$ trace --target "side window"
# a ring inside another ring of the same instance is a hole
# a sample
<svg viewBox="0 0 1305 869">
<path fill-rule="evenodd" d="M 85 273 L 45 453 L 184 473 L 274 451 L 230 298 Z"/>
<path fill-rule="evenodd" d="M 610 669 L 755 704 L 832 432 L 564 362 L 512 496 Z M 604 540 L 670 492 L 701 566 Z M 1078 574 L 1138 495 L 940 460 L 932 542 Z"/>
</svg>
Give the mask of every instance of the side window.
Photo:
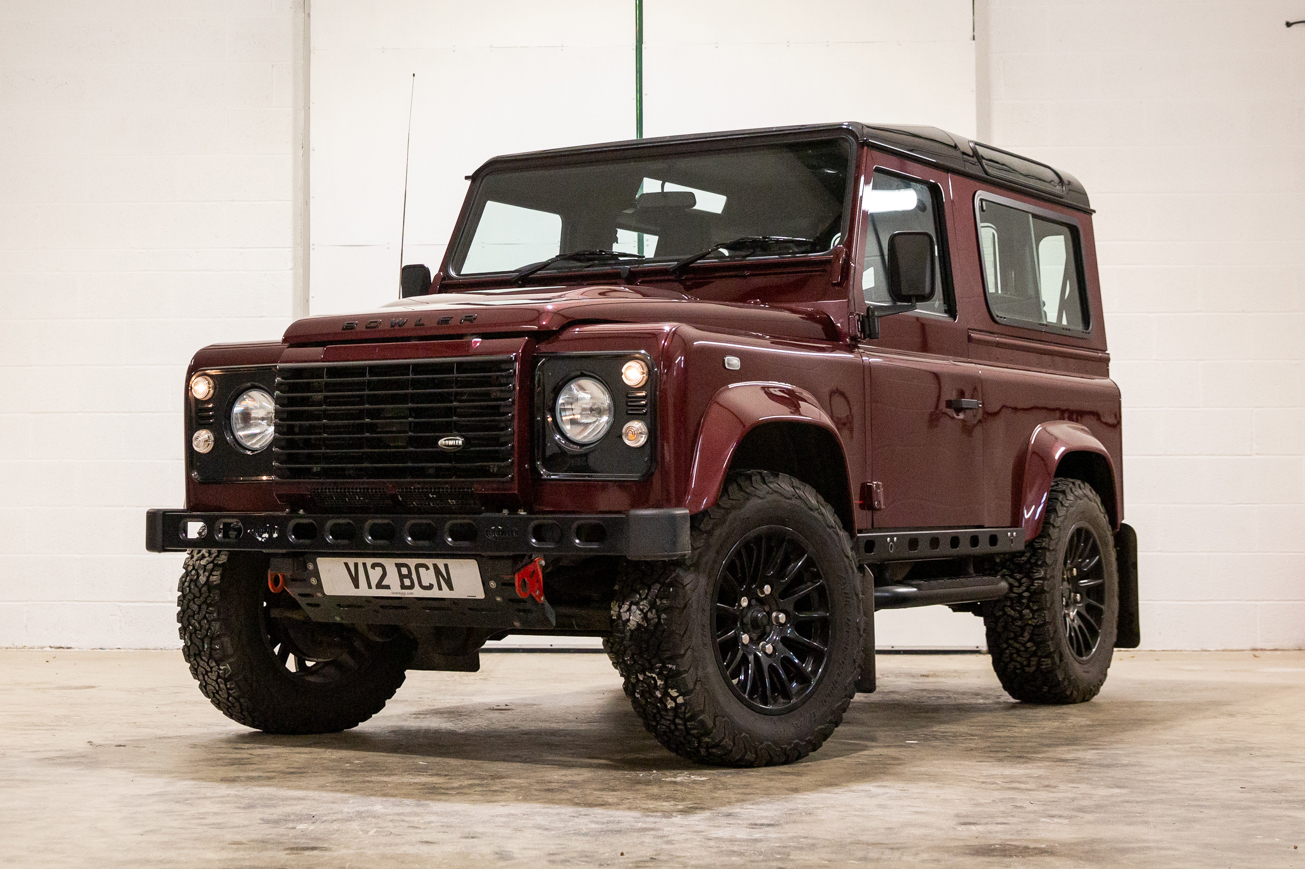
<svg viewBox="0 0 1305 869">
<path fill-rule="evenodd" d="M 996 320 L 1017 324 L 1087 332 L 1088 325 L 1087 310 L 1079 275 L 1078 255 L 1072 230 L 1068 225 L 1050 220 L 1021 209 L 984 199 L 979 200 L 979 239 L 988 304 Z"/>
<path fill-rule="evenodd" d="M 870 187 L 864 192 L 862 206 L 865 216 L 864 260 L 862 264 L 862 283 L 866 304 L 890 304 L 892 300 L 888 294 L 886 259 L 889 240 L 893 233 L 901 231 L 924 231 L 933 234 L 936 250 L 941 252 L 946 238 L 940 230 L 941 209 L 930 185 L 877 170 L 873 173 Z M 935 263 L 935 294 L 931 300 L 917 306 L 917 310 L 946 315 L 951 313 L 942 276 L 942 263 Z"/>
<path fill-rule="evenodd" d="M 487 273 L 512 270 L 525 263 L 536 262 L 557 255 L 560 251 L 562 220 L 558 214 L 492 201 L 485 202 L 483 213 L 460 270 L 461 274 Z"/>
</svg>

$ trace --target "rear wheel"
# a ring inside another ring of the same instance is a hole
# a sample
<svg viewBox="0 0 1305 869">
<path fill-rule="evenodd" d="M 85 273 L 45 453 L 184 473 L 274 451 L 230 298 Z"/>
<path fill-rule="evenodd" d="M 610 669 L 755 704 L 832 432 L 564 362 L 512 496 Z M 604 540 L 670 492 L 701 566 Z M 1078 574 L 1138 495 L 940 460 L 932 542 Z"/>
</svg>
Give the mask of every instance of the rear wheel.
<svg viewBox="0 0 1305 869">
<path fill-rule="evenodd" d="M 1010 593 L 989 605 L 984 617 L 992 664 L 1005 690 L 1017 700 L 1036 703 L 1062 704 L 1084 702 L 1095 696 L 1104 683 L 1112 656 L 1118 621 L 1118 575 L 1110 524 L 1098 494 L 1087 484 L 1077 480 L 1056 479 L 1051 488 L 1041 533 L 1019 554 L 1008 559 L 1001 574 L 1010 585 Z"/>
<path fill-rule="evenodd" d="M 854 692 L 861 664 L 861 586 L 849 539 L 829 505 L 810 487 L 788 476 L 755 472 L 732 478 L 717 505 L 695 519 L 691 557 L 683 564 L 631 564 L 618 586 L 614 642 L 608 643 L 635 709 L 647 727 L 666 747 L 694 761 L 737 766 L 756 766 L 792 762 L 818 748 L 836 728 Z"/>
<path fill-rule="evenodd" d="M 201 690 L 220 711 L 241 724 L 272 733 L 326 733 L 349 729 L 380 711 L 402 683 L 415 649 L 414 641 L 396 632 L 391 640 L 366 636 L 350 626 L 309 622 L 288 592 L 274 594 L 268 589 L 266 560 L 258 554 L 195 550 L 188 555 L 180 582 L 178 605 L 183 654 Z"/>
</svg>

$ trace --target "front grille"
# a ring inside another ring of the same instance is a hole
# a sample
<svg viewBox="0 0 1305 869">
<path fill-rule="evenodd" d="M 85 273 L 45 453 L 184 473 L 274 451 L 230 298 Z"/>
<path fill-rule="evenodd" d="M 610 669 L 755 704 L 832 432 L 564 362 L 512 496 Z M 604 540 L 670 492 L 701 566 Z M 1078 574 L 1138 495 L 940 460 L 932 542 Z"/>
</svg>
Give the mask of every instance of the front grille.
<svg viewBox="0 0 1305 869">
<path fill-rule="evenodd" d="M 510 479 L 514 453 L 514 360 L 510 357 L 363 364 L 279 365 L 276 382 L 276 425 L 273 452 L 274 475 L 281 479 L 435 480 L 444 479 Z M 461 448 L 449 449 L 449 437 L 462 439 Z"/>
</svg>

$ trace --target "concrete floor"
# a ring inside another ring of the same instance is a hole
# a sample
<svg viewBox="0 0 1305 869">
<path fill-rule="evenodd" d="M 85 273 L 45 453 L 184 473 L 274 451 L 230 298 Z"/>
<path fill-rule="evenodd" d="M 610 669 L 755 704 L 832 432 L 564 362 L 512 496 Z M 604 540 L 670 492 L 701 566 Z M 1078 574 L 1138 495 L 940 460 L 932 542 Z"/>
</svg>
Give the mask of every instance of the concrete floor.
<svg viewBox="0 0 1305 869">
<path fill-rule="evenodd" d="M 1305 652 L 1120 654 L 1102 696 L 1078 708 L 1035 708 L 1008 702 L 983 656 L 884 656 L 878 694 L 858 697 L 826 748 L 794 767 L 726 771 L 691 765 L 662 750 L 637 722 L 604 655 L 504 653 L 485 656 L 480 674 L 414 673 L 386 711 L 353 732 L 327 737 L 268 737 L 230 724 L 197 693 L 178 652 L 55 652 L 0 650 L 0 865 L 20 867 L 314 867 L 622 865 L 783 867 L 877 862 L 927 866 L 998 866 L 1035 856 L 1037 866 L 1305 866 Z"/>
</svg>

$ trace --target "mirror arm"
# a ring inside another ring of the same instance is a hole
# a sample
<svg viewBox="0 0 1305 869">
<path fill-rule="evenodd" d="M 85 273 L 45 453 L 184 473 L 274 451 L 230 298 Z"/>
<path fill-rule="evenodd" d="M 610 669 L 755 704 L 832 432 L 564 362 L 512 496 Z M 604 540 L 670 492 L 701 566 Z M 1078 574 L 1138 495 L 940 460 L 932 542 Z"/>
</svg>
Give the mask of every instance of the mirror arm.
<svg viewBox="0 0 1305 869">
<path fill-rule="evenodd" d="M 878 340 L 880 336 L 879 318 L 907 312 L 917 309 L 915 302 L 882 305 L 867 305 L 865 314 L 861 319 L 860 337 L 866 340 Z"/>
</svg>

